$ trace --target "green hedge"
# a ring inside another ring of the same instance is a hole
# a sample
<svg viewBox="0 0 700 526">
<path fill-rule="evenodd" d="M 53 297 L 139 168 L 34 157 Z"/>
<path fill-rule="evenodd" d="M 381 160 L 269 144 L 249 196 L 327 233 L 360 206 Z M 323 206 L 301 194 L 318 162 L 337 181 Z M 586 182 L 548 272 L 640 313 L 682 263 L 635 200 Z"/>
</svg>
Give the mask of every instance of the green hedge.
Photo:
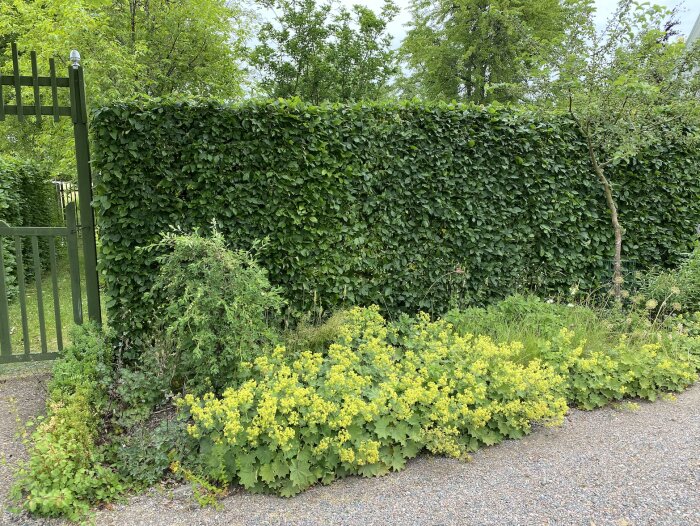
<svg viewBox="0 0 700 526">
<path fill-rule="evenodd" d="M 47 172 L 31 163 L 20 161 L 11 157 L 0 155 L 0 219 L 12 226 L 50 226 L 55 224 L 58 219 L 58 206 L 55 189 L 48 176 Z M 14 297 L 17 291 L 15 284 L 16 278 L 14 242 L 10 239 L 4 238 L 3 243 L 9 297 Z M 25 268 L 28 278 L 32 275 L 31 260 L 31 246 L 25 242 L 23 253 Z M 41 239 L 40 249 L 42 254 L 42 265 L 48 262 L 47 242 Z"/>
<path fill-rule="evenodd" d="M 349 303 L 379 304 L 389 311 L 442 310 L 456 297 L 480 304 L 524 287 L 549 292 L 562 291 L 575 283 L 591 288 L 608 277 L 613 245 L 609 218 L 599 184 L 591 172 L 583 140 L 570 121 L 557 115 L 545 122 L 533 114 L 504 109 L 413 103 L 310 106 L 297 101 L 253 102 L 227 107 L 213 102 L 142 101 L 115 104 L 94 113 L 96 196 L 102 244 L 101 262 L 109 299 L 110 320 L 120 329 L 136 329 L 147 321 L 149 307 L 142 299 L 155 274 L 157 253 L 134 249 L 154 243 L 167 229 L 209 228 L 214 220 L 233 246 L 249 249 L 256 240 L 269 240 L 257 252 L 273 283 L 284 287 L 291 307 L 298 310 Z M 641 267 L 673 264 L 689 249 L 700 221 L 700 155 L 681 146 L 661 143 L 614 173 L 622 223 L 626 226 L 625 253 Z"/>
</svg>

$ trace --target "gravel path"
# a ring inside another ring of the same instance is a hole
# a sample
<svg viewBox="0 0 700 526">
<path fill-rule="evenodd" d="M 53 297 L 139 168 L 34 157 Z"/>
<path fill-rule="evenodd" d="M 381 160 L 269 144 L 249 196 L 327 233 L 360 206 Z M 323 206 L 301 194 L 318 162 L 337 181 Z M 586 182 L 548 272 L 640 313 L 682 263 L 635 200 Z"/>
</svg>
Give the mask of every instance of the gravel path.
<svg viewBox="0 0 700 526">
<path fill-rule="evenodd" d="M 0 524 L 4 524 L 7 519 L 4 509 L 4 505 L 13 476 L 12 468 L 18 459 L 24 458 L 25 450 L 20 440 L 16 436 L 20 422 L 25 422 L 30 418 L 42 413 L 45 405 L 46 384 L 47 374 L 26 374 L 16 378 L 10 378 L 0 375 L 0 503 L 3 503 L 3 513 L 0 517 Z"/>
<path fill-rule="evenodd" d="M 410 463 L 404 471 L 375 479 L 349 478 L 325 487 L 316 487 L 290 500 L 235 491 L 222 502 L 222 510 L 196 508 L 186 487 L 140 495 L 110 509 L 97 512 L 97 525 L 129 526 L 134 525 L 428 525 L 432 526 L 463 525 L 654 525 L 687 526 L 700 525 L 700 384 L 671 400 L 640 404 L 636 411 L 624 405 L 590 412 L 572 411 L 561 428 L 539 429 L 527 438 L 480 450 L 469 463 L 424 456 Z M 5 515 L 7 524 L 37 524 L 41 522 Z M 8 448 L 5 416 L 0 412 L 3 449 Z M 17 389 L 17 384 L 0 384 L 0 399 L 6 398 L 8 388 Z M 6 474 L 2 471 L 1 484 L 6 484 Z M 36 386 L 30 382 L 21 392 Z"/>
</svg>

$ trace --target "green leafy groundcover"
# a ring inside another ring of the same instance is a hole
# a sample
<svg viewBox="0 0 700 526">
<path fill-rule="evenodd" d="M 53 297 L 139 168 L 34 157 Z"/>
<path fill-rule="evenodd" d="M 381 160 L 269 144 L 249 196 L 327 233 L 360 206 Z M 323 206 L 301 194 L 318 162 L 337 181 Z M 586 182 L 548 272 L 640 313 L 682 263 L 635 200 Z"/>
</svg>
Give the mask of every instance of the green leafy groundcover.
<svg viewBox="0 0 700 526">
<path fill-rule="evenodd" d="M 603 321 L 615 317 L 609 311 L 599 317 L 589 309 L 547 303 L 533 298 L 514 297 L 491 308 L 451 312 L 447 319 L 432 321 L 426 314 L 386 321 L 376 307 L 351 309 L 337 314 L 324 325 L 287 335 L 286 343 L 239 365 L 235 381 L 220 394 L 178 396 L 179 417 L 186 419 L 188 439 L 157 453 L 161 471 L 153 470 L 151 484 L 163 476 L 167 466 L 197 486 L 199 497 L 221 493 L 218 487 L 238 483 L 253 491 L 291 496 L 311 486 L 349 475 L 376 476 L 400 469 L 422 451 L 464 459 L 479 447 L 528 434 L 535 423 L 559 424 L 569 404 L 590 409 L 627 397 L 654 399 L 661 393 L 681 390 L 696 380 L 700 364 L 700 315 L 691 319 L 675 318 L 665 330 L 640 319 L 631 327 L 600 328 Z M 149 457 L 152 441 L 143 441 L 143 451 L 113 456 L 108 450 L 124 447 L 126 437 L 118 431 L 102 436 L 106 408 L 119 385 L 113 385 L 111 337 L 89 327 L 77 330 L 74 341 L 54 368 L 47 414 L 33 434 L 29 460 L 21 467 L 12 493 L 21 507 L 39 515 L 84 518 L 92 505 L 114 499 L 126 489 L 142 487 L 133 468 L 122 464 Z M 149 429 L 160 449 L 169 443 L 161 425 Z M 526 345 L 510 338 L 532 335 Z M 142 400 L 134 400 L 128 411 L 137 411 Z M 496 330 L 484 336 L 483 325 Z M 159 383 L 155 373 L 146 382 Z M 542 322 L 534 333 L 532 321 Z"/>
<path fill-rule="evenodd" d="M 326 483 L 347 475 L 375 476 L 400 469 L 421 451 L 461 458 L 481 446 L 527 435 L 533 423 L 558 424 L 567 410 L 567 402 L 588 410 L 625 397 L 654 399 L 663 391 L 679 391 L 695 381 L 700 364 L 700 339 L 665 332 L 661 337 L 633 343 L 624 335 L 606 351 L 589 350 L 574 329 L 560 328 L 551 340 L 542 339 L 538 355 L 529 357 L 522 342 L 495 343 L 490 337 L 458 332 L 453 324 L 441 319 L 432 323 L 426 314 L 387 323 L 375 308 L 356 308 L 345 314 L 336 337 L 324 352 L 290 351 L 280 346 L 271 354 L 242 365 L 241 383 L 225 391 L 220 398 L 211 393 L 202 397 L 186 395 L 180 404 L 192 420 L 187 432 L 199 441 L 199 461 L 205 476 L 221 484 L 239 483 L 251 490 L 291 496 L 317 483 Z M 553 306 L 550 318 L 562 319 Z"/>
<path fill-rule="evenodd" d="M 35 429 L 27 441 L 30 452 L 29 460 L 19 466 L 11 493 L 12 497 L 21 508 L 41 516 L 63 516 L 73 520 L 83 519 L 88 513 L 91 505 L 112 500 L 124 489 L 116 473 L 104 463 L 104 455 L 96 444 L 102 424 L 103 411 L 106 404 L 108 386 L 103 383 L 111 366 L 111 350 L 108 338 L 92 324 L 74 328 L 71 344 L 54 366 L 52 379 L 49 385 L 46 416 L 39 418 Z"/>
<path fill-rule="evenodd" d="M 155 243 L 164 230 L 209 228 L 215 220 L 228 242 L 247 251 L 256 240 L 268 239 L 257 255 L 275 285 L 283 287 L 291 308 L 303 313 L 320 305 L 377 304 L 389 312 L 444 312 L 454 298 L 480 303 L 505 296 L 520 287 L 559 292 L 575 283 L 591 288 L 607 276 L 612 245 L 609 218 L 597 179 L 591 173 L 584 142 L 570 121 L 554 115 L 547 120 L 521 111 L 442 104 L 404 103 L 311 106 L 297 101 L 252 102 L 230 107 L 211 102 L 149 102 L 117 103 L 96 112 L 92 123 L 97 180 L 95 201 L 99 212 L 102 270 L 107 289 L 110 318 L 118 332 L 136 336 L 153 311 L 142 295 L 150 289 L 159 254 L 134 248 Z M 672 265 L 690 249 L 700 217 L 700 153 L 663 140 L 627 164 L 608 170 L 615 185 L 625 236 L 625 255 L 642 268 L 653 264 Z"/>
</svg>

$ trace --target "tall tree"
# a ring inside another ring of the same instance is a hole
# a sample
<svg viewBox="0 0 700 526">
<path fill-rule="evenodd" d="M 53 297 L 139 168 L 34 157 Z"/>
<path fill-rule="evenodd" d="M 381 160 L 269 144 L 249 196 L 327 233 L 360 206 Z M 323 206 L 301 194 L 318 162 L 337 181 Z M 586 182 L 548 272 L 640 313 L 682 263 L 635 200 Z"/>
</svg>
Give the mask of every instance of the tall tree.
<svg viewBox="0 0 700 526">
<path fill-rule="evenodd" d="M 391 37 L 387 32 L 387 25 L 396 16 L 398 9 L 392 0 L 386 0 L 380 12 L 358 5 L 349 10 L 336 4 L 333 0 L 319 3 L 315 0 L 258 0 L 258 4 L 271 14 L 271 20 L 263 23 L 257 36 L 258 43 L 251 52 L 251 61 L 260 74 L 259 86 L 263 93 L 272 97 L 298 97 L 316 104 L 324 100 L 341 101 L 379 98 L 386 93 L 391 78 L 397 71 L 395 52 L 391 50 Z"/>
<path fill-rule="evenodd" d="M 596 30 L 591 18 L 585 34 L 573 35 L 556 76 L 544 80 L 538 103 L 547 109 L 558 108 L 568 113 L 577 124 L 587 144 L 592 173 L 599 181 L 610 213 L 615 242 L 613 288 L 619 298 L 623 281 L 622 255 L 624 230 L 619 217 L 615 194 L 614 167 L 631 159 L 641 151 L 661 140 L 683 141 L 698 144 L 700 140 L 697 126 L 700 122 L 700 45 L 688 51 L 682 39 L 677 38 L 675 12 L 660 6 L 628 0 L 622 0 L 603 30 Z"/>
<path fill-rule="evenodd" d="M 49 58 L 55 58 L 60 72 L 69 65 L 68 54 L 71 49 L 78 49 L 83 57 L 88 104 L 95 107 L 116 99 L 142 94 L 160 96 L 179 93 L 211 96 L 230 99 L 242 96 L 245 74 L 242 64 L 242 46 L 249 32 L 248 17 L 238 3 L 226 0 L 5 0 L 0 5 L 0 35 L 10 35 L 22 51 L 36 50 L 41 67 L 46 67 Z M 0 130 L 0 151 L 9 150 L 24 157 L 46 160 L 58 175 L 73 173 L 71 134 L 66 123 L 55 124 L 46 118 L 40 129 L 33 122 L 21 125 L 6 122 Z M 0 65 L 6 70 L 9 50 L 4 46 L 0 51 Z M 22 60 L 24 68 L 29 68 L 29 60 Z"/>
<path fill-rule="evenodd" d="M 404 95 L 438 99 L 468 101 L 479 103 L 516 101 L 525 97 L 533 78 L 548 75 L 568 32 L 573 31 L 585 18 L 581 16 L 590 6 L 591 0 L 411 0 L 412 18 L 407 35 L 400 49 L 411 71 L 402 84 Z"/>
</svg>

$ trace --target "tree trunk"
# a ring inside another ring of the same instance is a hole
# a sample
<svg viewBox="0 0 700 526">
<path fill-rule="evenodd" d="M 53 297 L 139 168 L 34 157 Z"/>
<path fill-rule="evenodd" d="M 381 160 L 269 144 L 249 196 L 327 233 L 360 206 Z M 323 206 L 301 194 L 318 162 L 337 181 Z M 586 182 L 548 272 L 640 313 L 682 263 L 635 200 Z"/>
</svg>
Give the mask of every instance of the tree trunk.
<svg viewBox="0 0 700 526">
<path fill-rule="evenodd" d="M 614 199 L 611 186 L 609 181 L 604 174 L 604 170 L 599 163 L 592 144 L 590 133 L 586 133 L 589 155 L 594 171 L 603 187 L 608 208 L 611 214 L 611 220 L 614 232 L 615 240 L 615 250 L 613 264 L 613 289 L 616 300 L 620 300 L 623 280 L 622 273 L 622 260 L 621 256 L 622 246 L 622 235 L 623 231 L 619 222 L 617 208 Z"/>
</svg>

